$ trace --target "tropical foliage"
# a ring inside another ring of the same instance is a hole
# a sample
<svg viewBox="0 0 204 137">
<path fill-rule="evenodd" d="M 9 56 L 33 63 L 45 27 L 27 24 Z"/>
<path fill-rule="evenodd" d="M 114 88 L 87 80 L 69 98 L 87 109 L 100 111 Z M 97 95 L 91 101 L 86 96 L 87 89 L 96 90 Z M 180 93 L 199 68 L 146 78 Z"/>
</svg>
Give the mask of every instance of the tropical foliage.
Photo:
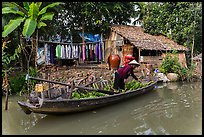
<svg viewBox="0 0 204 137">
<path fill-rule="evenodd" d="M 159 68 L 160 72 L 167 74 L 168 73 L 175 73 L 179 75 L 180 80 L 190 80 L 188 81 L 192 80 L 193 76 L 194 64 L 190 64 L 192 65 L 188 68 L 182 67 L 180 63 L 179 64 L 179 59 L 177 55 L 175 53 L 177 52 L 172 52 L 174 53 L 168 53 L 163 60 L 161 66 Z"/>
<path fill-rule="evenodd" d="M 57 32 L 58 31 L 62 33 L 60 34 L 65 34 L 71 32 L 81 31 L 84 23 L 84 31 L 90 33 L 99 34 L 107 32 L 108 28 L 109 28 L 110 24 L 126 24 L 131 21 L 130 20 L 131 17 L 135 17 L 141 11 L 135 11 L 135 10 L 134 6 L 138 4 L 134 2 L 80 2 L 66 2 L 62 9 L 61 10 L 52 22 L 50 22 L 50 26 L 54 26 L 47 31 L 47 33 L 53 34 L 53 32 Z"/>
<path fill-rule="evenodd" d="M 23 2 L 23 7 L 14 2 L 9 2 L 11 3 L 6 2 L 8 3 L 3 3 L 2 14 L 16 14 L 16 18 L 11 20 L 10 20 L 8 24 L 4 26 L 4 30 L 2 33 L 2 37 L 5 37 L 18 27 L 20 26 L 22 22 L 24 22 L 23 33 L 22 31 L 23 36 L 30 37 L 34 32 L 36 28 L 36 26 L 39 30 L 42 26 L 46 26 L 45 20 L 52 20 L 54 15 L 54 13 L 48 12 L 46 12 L 48 8 L 51 8 L 57 5 L 62 4 L 61 2 L 58 2 L 47 5 L 47 6 L 40 9 L 42 4 L 42 2 L 38 2 L 34 3 L 34 2 L 31 3 L 27 2 Z"/>
<path fill-rule="evenodd" d="M 148 2 L 143 5 L 143 9 L 144 8 L 146 13 L 144 14 L 143 19 L 143 28 L 144 26 L 146 32 L 155 35 L 162 34 L 177 42 L 177 43 L 185 46 L 191 49 L 195 50 L 195 53 L 200 53 L 202 50 L 202 3 L 200 2 Z M 194 44 L 195 48 L 193 49 Z"/>
<path fill-rule="evenodd" d="M 5 45 L 8 43 L 8 38 L 5 38 L 10 34 L 16 29 L 17 29 L 19 26 L 21 30 L 21 25 L 23 21 L 24 23 L 22 31 L 23 36 L 28 37 L 32 36 L 34 39 L 34 32 L 42 27 L 47 25 L 44 21 L 53 19 L 54 13 L 51 12 L 47 12 L 47 9 L 62 4 L 61 2 L 52 3 L 42 8 L 41 9 L 42 2 L 35 2 L 37 3 L 31 2 L 33 3 L 27 2 L 19 3 L 19 4 L 15 2 L 3 2 L 2 14 L 6 17 L 12 14 L 11 18 L 12 17 L 14 17 L 14 19 L 10 18 L 6 18 L 8 22 L 9 23 L 4 26 L 4 29 L 2 33 L 2 37 L 6 39 L 3 40 L 2 47 L 2 67 L 3 65 L 2 78 L 4 75 L 4 71 L 9 72 L 11 69 L 10 65 L 11 61 L 13 61 L 19 58 L 19 55 L 24 47 L 21 42 L 21 44 L 15 49 L 15 51 L 13 55 L 9 55 L 4 49 L 11 49 L 11 47 Z M 33 49 L 35 49 L 34 42 L 32 41 L 33 45 L 29 57 L 28 61 L 30 61 L 30 58 L 32 54 Z M 29 64 L 28 66 L 28 74 L 29 72 Z M 15 85 L 15 84 L 12 86 L 17 86 L 20 84 Z M 35 59 L 35 55 L 34 53 L 34 57 Z M 15 89 L 17 88 L 12 88 Z"/>
</svg>

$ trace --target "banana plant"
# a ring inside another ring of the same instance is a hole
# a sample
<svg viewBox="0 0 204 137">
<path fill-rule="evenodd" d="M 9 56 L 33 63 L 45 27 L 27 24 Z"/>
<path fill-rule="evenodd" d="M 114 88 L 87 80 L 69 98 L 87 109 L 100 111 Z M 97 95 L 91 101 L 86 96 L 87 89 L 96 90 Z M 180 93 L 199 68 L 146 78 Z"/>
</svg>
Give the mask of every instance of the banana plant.
<svg viewBox="0 0 204 137">
<path fill-rule="evenodd" d="M 27 2 L 23 2 L 23 7 L 22 7 L 15 2 L 3 2 L 2 14 L 15 14 L 16 16 L 16 18 L 15 19 L 11 19 L 8 24 L 4 26 L 4 29 L 2 33 L 2 37 L 6 37 L 7 36 L 23 23 L 24 23 L 22 35 L 26 37 L 30 37 L 35 31 L 37 26 L 38 30 L 39 29 L 44 26 L 47 26 L 47 24 L 43 21 L 48 20 L 52 20 L 54 15 L 55 14 L 51 12 L 47 12 L 48 7 L 49 8 L 52 8 L 58 5 L 63 4 L 62 2 L 58 2 L 52 3 L 42 8 L 41 9 L 42 2 L 31 2 L 33 3 Z"/>
<path fill-rule="evenodd" d="M 4 29 L 2 33 L 2 37 L 6 37 L 17 28 L 22 26 L 21 25 L 23 22 L 23 29 L 22 33 L 24 37 L 28 37 L 32 36 L 32 49 L 28 59 L 27 58 L 27 62 L 31 62 L 30 61 L 32 54 L 35 58 L 34 62 L 36 69 L 37 67 L 36 62 L 37 58 L 38 38 L 38 29 L 39 29 L 48 25 L 44 22 L 47 20 L 52 20 L 54 15 L 54 13 L 52 12 L 47 12 L 48 7 L 49 8 L 52 8 L 61 4 L 65 4 L 61 2 L 58 2 L 52 3 L 44 7 L 40 6 L 42 5 L 42 2 L 31 2 L 33 3 L 27 2 L 23 2 L 23 7 L 22 7 L 15 2 L 3 2 L 2 5 L 3 5 L 2 12 L 3 16 L 5 14 L 16 14 L 15 19 L 11 19 L 8 24 L 4 26 Z M 33 35 L 36 30 L 36 40 L 34 43 L 34 35 Z"/>
</svg>

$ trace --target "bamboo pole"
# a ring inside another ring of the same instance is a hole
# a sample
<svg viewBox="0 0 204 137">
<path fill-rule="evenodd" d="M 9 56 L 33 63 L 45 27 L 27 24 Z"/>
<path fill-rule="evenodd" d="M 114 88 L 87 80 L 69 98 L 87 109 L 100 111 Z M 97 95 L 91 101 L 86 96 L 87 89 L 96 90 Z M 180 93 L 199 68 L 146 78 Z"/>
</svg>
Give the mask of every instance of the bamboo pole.
<svg viewBox="0 0 204 137">
<path fill-rule="evenodd" d="M 85 55 L 86 57 L 86 51 L 85 51 L 84 50 L 85 43 L 84 36 L 84 28 L 85 30 L 84 26 L 85 28 L 84 22 L 84 18 L 82 21 L 82 56 L 84 52 L 85 52 Z M 83 55 L 82 58 L 83 63 L 86 61 L 84 60 L 83 59 Z"/>
<path fill-rule="evenodd" d="M 116 92 L 103 90 L 99 89 L 94 89 L 83 86 L 76 86 L 75 84 L 75 88 L 77 88 L 90 91 L 94 91 L 103 93 L 113 95 L 114 94 L 118 94 Z M 29 79 L 28 78 L 30 79 L 42 81 L 47 82 L 58 84 L 71 87 L 73 86 L 70 84 L 60 82 L 47 80 L 45 79 L 31 77 L 27 76 L 29 77 L 25 79 Z"/>
</svg>

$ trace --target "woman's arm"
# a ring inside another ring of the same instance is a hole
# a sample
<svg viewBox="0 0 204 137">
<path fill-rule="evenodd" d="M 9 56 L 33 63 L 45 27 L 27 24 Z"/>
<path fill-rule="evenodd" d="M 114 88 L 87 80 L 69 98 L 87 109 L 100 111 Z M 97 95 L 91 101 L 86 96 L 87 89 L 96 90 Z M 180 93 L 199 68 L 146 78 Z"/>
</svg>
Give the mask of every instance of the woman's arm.
<svg viewBox="0 0 204 137">
<path fill-rule="evenodd" d="M 130 72 L 132 73 L 130 73 L 132 77 L 136 80 L 138 80 L 138 79 L 134 74 L 134 72 L 132 68 Z"/>
</svg>

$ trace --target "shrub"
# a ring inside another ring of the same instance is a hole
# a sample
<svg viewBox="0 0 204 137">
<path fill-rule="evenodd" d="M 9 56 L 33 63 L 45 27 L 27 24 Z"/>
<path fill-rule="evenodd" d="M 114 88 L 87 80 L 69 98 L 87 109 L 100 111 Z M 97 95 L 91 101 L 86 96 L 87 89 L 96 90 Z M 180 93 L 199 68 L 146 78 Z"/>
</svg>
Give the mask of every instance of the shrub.
<svg viewBox="0 0 204 137">
<path fill-rule="evenodd" d="M 167 55 L 163 60 L 161 66 L 159 68 L 160 72 L 162 72 L 166 74 L 169 73 L 177 73 L 179 75 L 179 79 L 183 81 L 183 80 L 187 80 L 190 81 L 193 76 L 193 73 L 192 73 L 195 67 L 195 66 L 193 63 L 188 70 L 187 68 L 181 66 L 179 62 L 179 60 L 177 56 L 173 56 L 169 54 L 167 54 Z"/>
<path fill-rule="evenodd" d="M 32 88 L 34 84 L 35 86 L 36 81 L 32 80 L 28 85 L 26 79 L 25 81 L 26 75 L 25 71 L 14 75 L 11 75 L 8 77 L 11 90 L 11 93 L 16 94 L 21 94 L 27 91 L 27 86 L 32 86 Z M 37 72 L 36 70 L 31 67 L 30 68 L 30 76 L 36 76 Z"/>
<path fill-rule="evenodd" d="M 178 73 L 178 68 L 179 70 L 181 66 L 178 60 L 178 57 L 176 56 L 172 56 L 169 54 L 167 54 L 167 55 L 163 60 L 161 65 L 159 69 L 161 73 L 162 72 L 166 74 L 167 73 Z"/>
<path fill-rule="evenodd" d="M 16 74 L 15 76 L 10 76 L 8 77 L 10 85 L 11 90 L 12 91 L 10 92 L 15 94 L 20 92 L 24 85 L 25 81 L 25 74 L 18 73 L 20 74 Z"/>
</svg>

